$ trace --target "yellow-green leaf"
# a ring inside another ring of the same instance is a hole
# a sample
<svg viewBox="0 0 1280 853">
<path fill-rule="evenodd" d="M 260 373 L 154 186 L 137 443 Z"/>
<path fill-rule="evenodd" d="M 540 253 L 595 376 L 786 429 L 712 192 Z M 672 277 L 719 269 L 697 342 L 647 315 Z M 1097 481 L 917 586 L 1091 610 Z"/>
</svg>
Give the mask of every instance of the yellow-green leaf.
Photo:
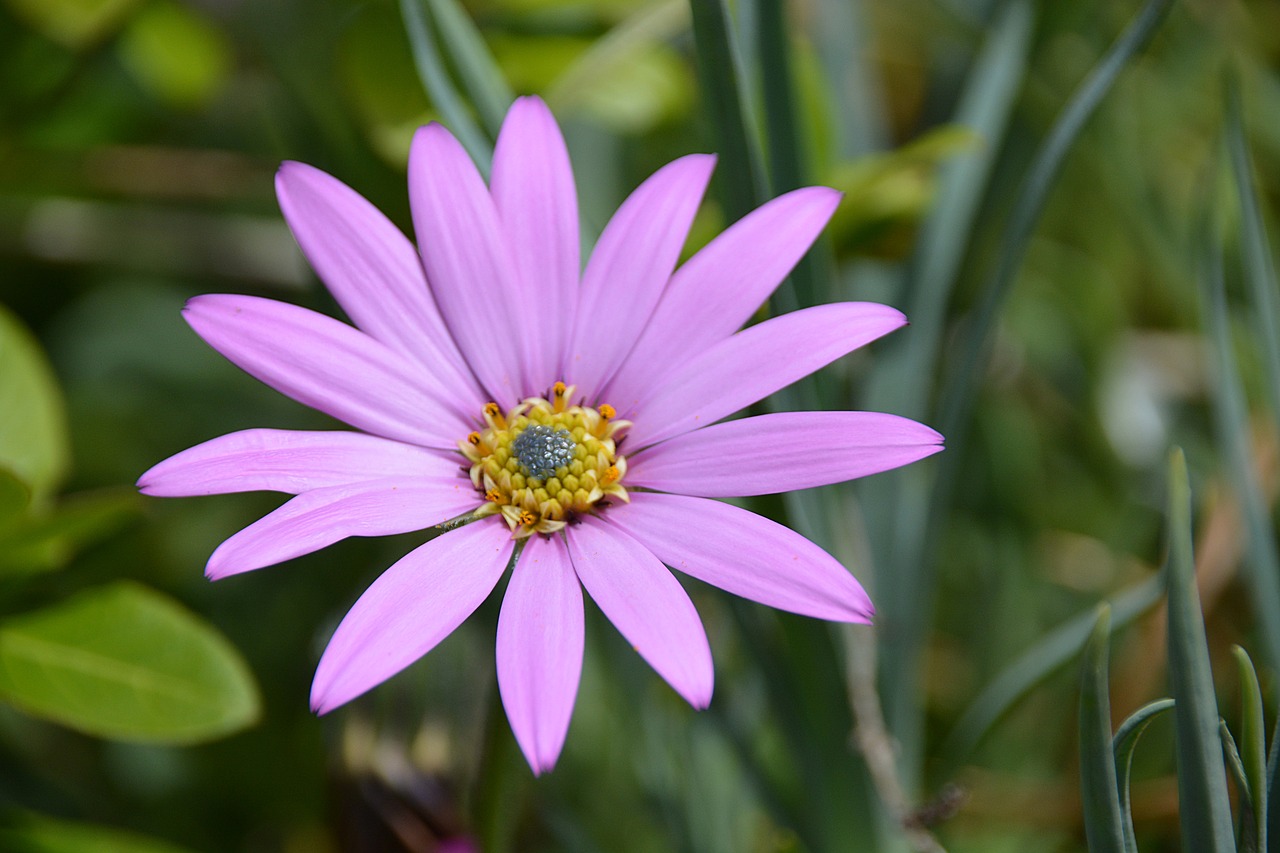
<svg viewBox="0 0 1280 853">
<path fill-rule="evenodd" d="M 241 656 L 220 633 L 170 599 L 132 582 L 120 582 L 81 593 L 59 605 L 11 619 L 0 626 L 0 698 L 32 715 L 52 720 L 92 735 L 140 742 L 191 743 L 230 734 L 251 724 L 259 714 L 258 690 Z"/>
</svg>

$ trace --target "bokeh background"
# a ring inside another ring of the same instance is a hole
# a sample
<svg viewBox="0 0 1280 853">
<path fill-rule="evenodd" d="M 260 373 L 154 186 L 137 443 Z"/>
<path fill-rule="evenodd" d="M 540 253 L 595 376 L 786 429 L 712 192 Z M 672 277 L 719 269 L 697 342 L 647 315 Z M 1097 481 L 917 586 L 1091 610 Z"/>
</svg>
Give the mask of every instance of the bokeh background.
<svg viewBox="0 0 1280 853">
<path fill-rule="evenodd" d="M 0 847 L 36 851 L 286 851 L 393 850 L 762 852 L 930 849 L 922 827 L 950 851 L 1084 851 L 1077 751 L 1078 653 L 1098 601 L 1114 602 L 1113 719 L 1168 693 L 1162 587 L 1170 447 L 1184 447 L 1192 475 L 1198 577 L 1222 715 L 1234 726 L 1241 709 L 1231 644 L 1250 648 L 1272 713 L 1277 665 L 1274 534 L 1277 439 L 1266 308 L 1250 295 L 1247 228 L 1259 221 L 1272 236 L 1280 174 L 1280 5 L 1264 0 L 1148 3 L 1152 36 L 1122 53 L 1096 110 L 1063 132 L 1064 111 L 1140 11 L 1138 3 L 962 0 L 739 0 L 716 41 L 714 3 L 673 0 L 272 0 L 5 0 L 0 3 L 0 306 L 0 690 Z M 436 651 L 376 692 L 320 720 L 306 709 L 313 667 L 337 619 L 379 572 L 430 534 L 346 542 L 288 564 L 210 584 L 201 569 L 218 542 L 279 504 L 278 496 L 244 495 L 172 501 L 139 498 L 131 485 L 156 460 L 225 432 L 252 427 L 325 428 L 332 424 L 253 381 L 209 350 L 180 319 L 183 300 L 203 292 L 250 292 L 340 314 L 304 263 L 275 205 L 272 173 L 283 159 L 306 161 L 342 178 L 409 231 L 405 165 L 412 130 L 431 119 L 468 133 L 480 157 L 508 93 L 541 93 L 562 123 L 575 166 L 586 234 L 592 240 L 628 191 L 664 162 L 691 151 L 720 151 L 719 171 L 690 238 L 691 252 L 757 202 L 798 184 L 825 183 L 847 194 L 821 245 L 767 310 L 853 297 L 904 308 L 914 322 L 779 401 L 897 411 L 945 430 L 949 450 L 906 473 L 749 505 L 805 531 L 839 555 L 872 591 L 881 611 L 877 628 L 837 629 L 687 584 L 711 636 L 719 684 L 710 710 L 693 713 L 589 605 L 584 676 L 566 749 L 554 773 L 533 779 L 498 705 L 492 662 L 497 595 Z M 177 666 L 214 673 L 186 719 L 139 717 L 113 693 L 77 709 L 5 671 L 33 616 L 67 607 L 83 649 L 129 645 L 131 607 L 155 631 L 160 610 L 173 616 Z M 1180 850 L 1172 723 L 1153 722 L 1133 760 L 1132 813 L 1142 850 Z M 1243 215 L 1228 151 L 1231 139 L 1247 143 L 1261 216 Z M 1225 258 L 1225 300 L 1214 303 L 1215 257 Z M 1046 140 L 1063 131 L 1057 171 Z"/>
</svg>

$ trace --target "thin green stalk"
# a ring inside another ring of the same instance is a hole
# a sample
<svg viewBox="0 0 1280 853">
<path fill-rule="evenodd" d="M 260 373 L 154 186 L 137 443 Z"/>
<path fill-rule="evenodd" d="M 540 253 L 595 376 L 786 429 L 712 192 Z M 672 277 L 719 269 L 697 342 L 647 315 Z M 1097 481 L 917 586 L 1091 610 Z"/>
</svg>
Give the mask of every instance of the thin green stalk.
<svg viewBox="0 0 1280 853">
<path fill-rule="evenodd" d="M 1122 825 L 1122 815 L 1113 755 L 1109 695 L 1108 660 L 1110 628 L 1110 613 L 1106 603 L 1098 607 L 1096 623 L 1084 648 L 1079 713 L 1079 743 L 1081 767 L 1080 783 L 1085 830 L 1090 853 L 1124 853 L 1125 846 Z"/>
<path fill-rule="evenodd" d="M 1219 726 L 1219 714 L 1213 685 L 1203 619 L 1196 582 L 1191 519 L 1191 496 L 1185 459 L 1180 449 L 1171 455 L 1168 518 L 1169 581 L 1168 598 L 1168 641 L 1169 675 L 1174 699 L 1180 821 L 1184 850 L 1200 853 L 1230 853 L 1236 849 Z"/>
</svg>

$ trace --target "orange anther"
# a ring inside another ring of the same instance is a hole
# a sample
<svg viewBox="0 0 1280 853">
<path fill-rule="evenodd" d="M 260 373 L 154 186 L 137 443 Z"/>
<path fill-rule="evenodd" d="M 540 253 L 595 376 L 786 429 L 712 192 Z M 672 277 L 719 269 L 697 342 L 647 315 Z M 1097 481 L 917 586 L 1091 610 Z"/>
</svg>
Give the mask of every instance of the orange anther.
<svg viewBox="0 0 1280 853">
<path fill-rule="evenodd" d="M 609 485 L 617 481 L 620 477 L 620 472 L 616 466 L 610 465 L 603 474 L 600 479 L 601 485 Z"/>
<path fill-rule="evenodd" d="M 468 442 L 474 446 L 478 446 L 481 442 L 481 437 L 480 433 L 473 431 L 467 437 Z"/>
<path fill-rule="evenodd" d="M 482 408 L 485 414 L 491 417 L 496 417 L 501 414 L 501 410 L 497 403 L 493 402 L 489 402 Z"/>
<path fill-rule="evenodd" d="M 520 522 L 522 525 L 527 527 L 535 524 L 537 520 L 537 516 L 529 510 L 523 510 L 520 515 Z"/>
<path fill-rule="evenodd" d="M 598 407 L 598 411 L 603 420 L 608 420 L 616 416 L 616 410 L 610 404 L 602 404 Z"/>
<path fill-rule="evenodd" d="M 497 504 L 503 503 L 503 494 L 497 489 L 490 489 L 485 494 L 485 499 Z"/>
<path fill-rule="evenodd" d="M 563 397 L 567 391 L 567 387 L 565 383 L 561 381 L 557 381 L 553 386 L 553 394 L 557 397 Z"/>
</svg>

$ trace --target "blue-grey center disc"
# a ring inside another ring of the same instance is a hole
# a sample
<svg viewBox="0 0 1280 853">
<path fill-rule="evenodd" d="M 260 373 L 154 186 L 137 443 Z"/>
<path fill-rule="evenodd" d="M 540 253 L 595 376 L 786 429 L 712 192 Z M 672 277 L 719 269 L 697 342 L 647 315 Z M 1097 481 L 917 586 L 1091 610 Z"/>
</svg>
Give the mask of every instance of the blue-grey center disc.
<svg viewBox="0 0 1280 853">
<path fill-rule="evenodd" d="M 516 459 L 523 469 L 526 476 L 544 480 L 552 476 L 557 468 L 570 464 L 574 458 L 575 443 L 570 432 L 561 426 L 554 428 L 539 424 L 535 424 L 526 428 L 512 441 L 511 448 Z"/>
</svg>

